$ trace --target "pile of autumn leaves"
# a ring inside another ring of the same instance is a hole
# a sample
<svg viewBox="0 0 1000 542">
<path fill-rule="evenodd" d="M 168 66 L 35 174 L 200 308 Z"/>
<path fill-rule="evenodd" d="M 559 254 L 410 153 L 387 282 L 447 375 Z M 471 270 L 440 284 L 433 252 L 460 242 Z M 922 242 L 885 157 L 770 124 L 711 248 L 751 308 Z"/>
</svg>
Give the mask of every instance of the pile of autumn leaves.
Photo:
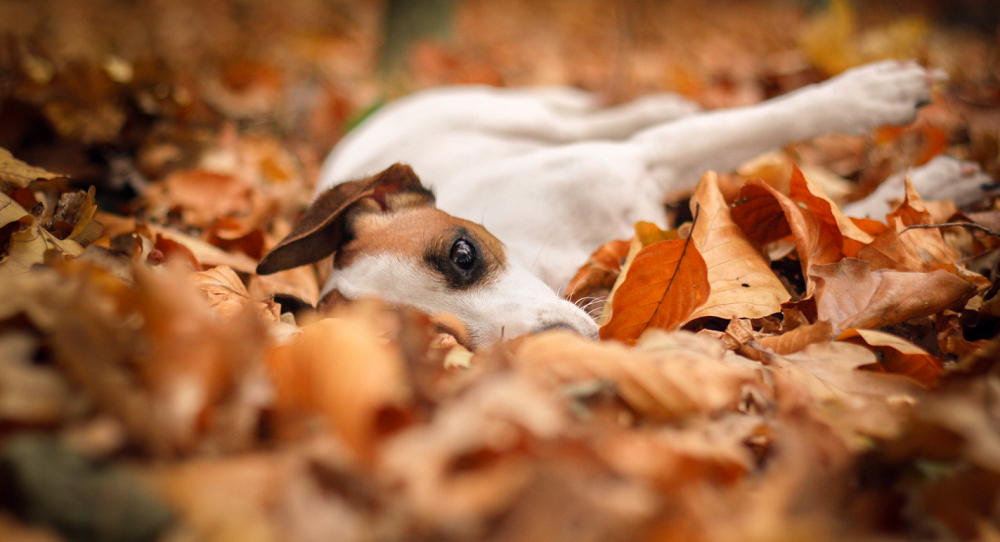
<svg viewBox="0 0 1000 542">
<path fill-rule="evenodd" d="M 846 217 L 832 201 L 796 168 L 792 169 L 788 196 L 760 179 L 744 183 L 732 207 L 724 201 L 715 173 L 704 175 L 690 203 L 694 219 L 681 239 L 678 232 L 665 232 L 650 224 L 638 223 L 632 243 L 613 242 L 599 249 L 570 285 L 570 297 L 578 298 L 613 283 L 602 314 L 601 338 L 633 342 L 648 328 L 671 329 L 686 325 L 688 329 L 700 329 L 706 318 L 727 319 L 733 328 L 720 335 L 731 348 L 740 347 L 741 353 L 760 360 L 746 346 L 749 342 L 777 354 L 793 353 L 811 344 L 860 334 L 882 346 L 896 345 L 901 351 L 910 352 L 905 342 L 872 330 L 938 314 L 940 352 L 959 357 L 973 349 L 958 333 L 959 326 L 946 326 L 948 309 L 962 309 L 967 301 L 989 289 L 990 281 L 958 264 L 961 259 L 986 252 L 997 241 L 957 229 L 949 246 L 938 228 L 921 228 L 959 215 L 953 204 L 934 204 L 940 218 L 934 218 L 907 180 L 905 200 L 882 221 Z M 932 356 L 921 356 L 895 369 L 928 385 L 935 384 L 941 364 Z M 794 284 L 772 271 L 771 260 L 796 259 L 801 269 L 802 284 Z M 755 329 L 748 324 L 757 318 L 766 320 Z"/>
<path fill-rule="evenodd" d="M 751 180 L 733 205 L 725 204 L 712 173 L 705 176 L 690 203 L 695 220 L 674 233 L 639 224 L 635 240 L 605 246 L 581 272 L 576 294 L 613 286 L 601 335 L 622 340 L 594 342 L 562 332 L 546 332 L 470 354 L 437 332 L 427 314 L 360 302 L 335 315 L 281 314 L 235 254 L 224 264 L 223 239 L 201 238 L 96 211 L 92 193 L 74 192 L 55 176 L 7 157 L 0 161 L 0 467 L 0 538 L 7 540 L 342 540 L 817 540 L 923 534 L 977 538 L 998 534 L 988 519 L 1000 488 L 1000 440 L 995 429 L 996 344 L 962 337 L 962 320 L 995 304 L 988 280 L 957 265 L 960 257 L 991 248 L 989 237 L 960 229 L 905 229 L 936 221 L 913 191 L 885 223 L 848 219 L 799 173 L 792 178 L 790 195 Z M 930 325 L 939 358 L 900 337 L 874 328 L 918 329 Z M 798 266 L 802 275 L 773 272 Z M 963 361 L 943 370 L 942 358 Z"/>
</svg>

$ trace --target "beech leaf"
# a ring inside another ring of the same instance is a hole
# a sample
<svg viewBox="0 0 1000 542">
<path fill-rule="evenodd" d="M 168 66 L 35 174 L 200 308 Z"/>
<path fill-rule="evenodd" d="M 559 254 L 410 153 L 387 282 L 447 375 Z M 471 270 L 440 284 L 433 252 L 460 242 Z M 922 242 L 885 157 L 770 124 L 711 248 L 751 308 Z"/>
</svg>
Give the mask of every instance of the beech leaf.
<svg viewBox="0 0 1000 542">
<path fill-rule="evenodd" d="M 708 299 L 709 288 L 706 264 L 691 239 L 670 241 L 659 241 L 641 249 L 632 261 L 623 281 L 612 299 L 612 314 L 610 319 L 600 330 L 600 338 L 634 341 L 649 327 L 672 330 L 688 319 L 693 310 Z"/>
<path fill-rule="evenodd" d="M 4 277 L 27 272 L 35 265 L 45 263 L 46 253 L 50 250 L 65 256 L 77 256 L 83 253 L 83 247 L 77 242 L 70 240 L 60 240 L 51 233 L 41 227 L 36 218 L 32 216 L 20 205 L 5 194 L 0 193 L 0 228 L 16 221 L 22 222 L 21 229 L 10 236 L 10 244 L 6 255 L 0 256 L 0 277 Z"/>
<path fill-rule="evenodd" d="M 15 188 L 25 188 L 32 182 L 39 179 L 43 179 L 47 180 L 64 177 L 64 175 L 55 174 L 38 167 L 32 166 L 15 158 L 10 151 L 4 148 L 0 147 L 0 193 Z"/>
<path fill-rule="evenodd" d="M 943 369 L 942 362 L 921 348 L 900 337 L 879 331 L 860 329 L 849 329 L 840 334 L 837 340 L 865 346 L 879 355 L 879 364 L 866 367 L 881 372 L 905 375 L 928 387 L 934 386 L 937 382 Z"/>
<path fill-rule="evenodd" d="M 759 318 L 780 312 L 781 304 L 789 300 L 790 295 L 771 269 L 768 261 L 735 223 L 718 187 L 718 176 L 713 172 L 708 172 L 702 178 L 692 199 L 693 210 L 697 205 L 697 219 L 692 226 L 691 236 L 705 262 L 710 290 L 708 299 L 689 316 L 686 320 L 710 316 L 726 319 L 739 318 Z"/>
<path fill-rule="evenodd" d="M 909 273 L 882 269 L 872 271 L 868 263 L 857 259 L 846 258 L 834 264 L 812 266 L 810 277 L 816 283 L 815 294 L 819 320 L 830 322 L 836 332 L 849 328 L 877 328 L 936 313 L 962 304 L 976 293 L 977 288 L 953 274 L 942 270 L 925 273 Z"/>
</svg>

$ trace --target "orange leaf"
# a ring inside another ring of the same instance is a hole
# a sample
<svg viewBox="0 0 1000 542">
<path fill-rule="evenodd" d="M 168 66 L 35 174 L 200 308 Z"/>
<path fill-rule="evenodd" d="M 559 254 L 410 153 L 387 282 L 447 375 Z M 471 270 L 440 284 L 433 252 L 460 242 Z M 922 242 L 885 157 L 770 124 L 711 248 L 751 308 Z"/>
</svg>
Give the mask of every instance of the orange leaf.
<svg viewBox="0 0 1000 542">
<path fill-rule="evenodd" d="M 937 382 L 943 367 L 939 360 L 922 349 L 899 337 L 887 333 L 871 330 L 848 329 L 838 336 L 838 340 L 864 346 L 876 353 L 880 360 L 877 365 L 864 367 L 880 372 L 905 375 L 928 387 L 933 387 Z"/>
<path fill-rule="evenodd" d="M 763 244 L 782 238 L 786 232 L 791 232 L 805 275 L 811 265 L 832 263 L 842 258 L 843 236 L 830 216 L 826 221 L 810 209 L 804 208 L 796 201 L 759 181 L 749 181 L 741 193 L 742 203 L 733 208 L 733 217 L 737 224 L 753 239 Z M 775 203 L 784 216 L 776 214 Z"/>
<path fill-rule="evenodd" d="M 302 333 L 289 344 L 273 349 L 268 360 L 269 372 L 275 384 L 276 396 L 275 408 L 279 432 L 284 435 L 293 435 L 302 428 L 301 422 L 312 414 L 319 414 L 360 461 L 371 462 L 377 441 L 386 429 L 384 422 L 404 418 L 411 391 L 407 384 L 401 353 L 396 345 L 380 339 L 377 328 L 377 305 L 362 303 L 355 306 L 342 318 L 323 319 L 302 328 Z"/>
<path fill-rule="evenodd" d="M 612 288 L 621 270 L 620 261 L 628 254 L 630 242 L 619 240 L 615 240 L 604 244 L 591 255 L 586 264 L 582 266 L 566 288 L 565 298 L 573 302 L 594 294 L 595 291 Z"/>
<path fill-rule="evenodd" d="M 802 203 L 812 214 L 818 218 L 825 228 L 835 228 L 840 232 L 842 239 L 841 249 L 845 256 L 853 257 L 857 250 L 872 241 L 872 236 L 858 226 L 841 212 L 838 206 L 825 194 L 808 180 L 797 166 L 793 166 L 791 178 L 789 195 L 792 200 Z"/>
<path fill-rule="evenodd" d="M 707 269 L 704 261 L 691 239 L 671 241 L 660 241 L 643 248 L 636 256 L 612 301 L 612 317 L 600 330 L 600 338 L 633 341 L 647 328 L 676 329 L 694 310 L 708 299 L 709 291 Z"/>
<path fill-rule="evenodd" d="M 832 327 L 827 321 L 808 325 L 800 326 L 791 331 L 776 336 L 766 337 L 757 341 L 758 345 L 774 353 L 782 355 L 798 352 L 812 344 L 828 341 L 832 336 Z"/>
</svg>

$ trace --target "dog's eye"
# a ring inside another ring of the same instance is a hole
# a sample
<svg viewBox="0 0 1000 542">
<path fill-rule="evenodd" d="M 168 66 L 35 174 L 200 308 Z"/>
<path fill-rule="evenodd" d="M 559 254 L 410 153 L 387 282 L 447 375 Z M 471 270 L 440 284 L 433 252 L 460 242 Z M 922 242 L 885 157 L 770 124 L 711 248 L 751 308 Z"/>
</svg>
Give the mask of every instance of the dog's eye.
<svg viewBox="0 0 1000 542">
<path fill-rule="evenodd" d="M 476 259 L 476 252 L 473 246 L 467 241 L 460 239 L 453 244 L 450 254 L 450 258 L 454 264 L 464 271 L 469 271 L 475 263 Z"/>
</svg>

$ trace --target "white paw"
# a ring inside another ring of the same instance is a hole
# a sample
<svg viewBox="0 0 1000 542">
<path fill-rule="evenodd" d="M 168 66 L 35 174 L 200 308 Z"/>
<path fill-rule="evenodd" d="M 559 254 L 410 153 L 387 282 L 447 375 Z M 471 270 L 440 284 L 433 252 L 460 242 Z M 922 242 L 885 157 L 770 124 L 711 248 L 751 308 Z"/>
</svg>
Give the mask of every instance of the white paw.
<svg viewBox="0 0 1000 542">
<path fill-rule="evenodd" d="M 849 216 L 864 217 L 880 220 L 891 211 L 889 201 L 902 201 L 905 190 L 904 179 L 908 173 L 912 185 L 923 200 L 930 201 L 951 199 L 957 206 L 961 207 L 977 201 L 1000 188 L 989 175 L 981 171 L 978 165 L 974 162 L 959 160 L 950 156 L 942 155 L 933 159 L 924 166 L 895 174 L 882 183 L 876 191 L 863 200 L 845 205 L 842 211 Z"/>
<path fill-rule="evenodd" d="M 995 191 L 997 187 L 991 177 L 980 169 L 978 163 L 960 160 L 942 154 L 921 167 L 910 172 L 910 180 L 918 194 L 925 200 L 939 200 L 950 199 L 960 207 L 982 200 L 990 190 Z"/>
<path fill-rule="evenodd" d="M 878 126 L 907 124 L 916 118 L 918 107 L 930 102 L 930 86 L 940 75 L 936 72 L 930 72 L 913 62 L 884 61 L 858 67 L 847 71 L 823 84 L 823 89 L 829 93 L 831 112 L 837 118 L 839 131 L 854 134 L 864 133 Z"/>
</svg>

